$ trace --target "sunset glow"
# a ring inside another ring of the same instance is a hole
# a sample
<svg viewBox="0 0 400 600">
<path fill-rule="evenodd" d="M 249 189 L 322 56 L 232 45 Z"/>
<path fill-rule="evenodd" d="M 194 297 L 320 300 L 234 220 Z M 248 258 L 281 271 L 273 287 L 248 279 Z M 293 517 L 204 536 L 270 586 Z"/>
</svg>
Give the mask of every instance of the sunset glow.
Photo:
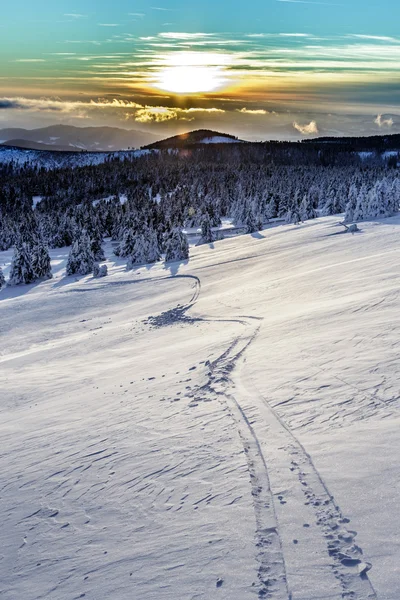
<svg viewBox="0 0 400 600">
<path fill-rule="evenodd" d="M 160 0 L 154 7 L 144 0 L 122 0 L 117 3 L 82 1 L 79 9 L 68 0 L 50 4 L 45 0 L 33 3 L 23 1 L 24 9 L 10 3 L 2 9 L 2 35 L 0 39 L 0 125 L 11 127 L 38 127 L 60 122 L 76 125 L 132 127 L 145 125 L 149 130 L 168 134 L 180 132 L 190 123 L 195 128 L 213 128 L 217 125 L 237 136 L 249 139 L 302 139 L 315 127 L 324 135 L 355 135 L 399 132 L 400 40 L 397 24 L 400 17 L 400 4 L 391 0 L 382 0 L 381 9 L 372 17 L 365 9 L 364 0 L 354 0 L 346 6 L 346 20 L 341 4 L 324 0 L 317 2 L 294 0 L 255 1 L 248 6 L 237 0 L 199 0 L 197 5 L 179 0 Z M 305 125 L 300 131 L 293 122 Z"/>
<path fill-rule="evenodd" d="M 228 80 L 226 74 L 225 67 L 220 64 L 227 65 L 230 61 L 226 55 L 220 55 L 208 53 L 182 52 L 172 54 L 165 59 L 165 66 L 160 68 L 159 72 L 156 74 L 154 87 L 177 94 L 191 94 L 211 92 L 221 89 L 226 85 Z"/>
</svg>

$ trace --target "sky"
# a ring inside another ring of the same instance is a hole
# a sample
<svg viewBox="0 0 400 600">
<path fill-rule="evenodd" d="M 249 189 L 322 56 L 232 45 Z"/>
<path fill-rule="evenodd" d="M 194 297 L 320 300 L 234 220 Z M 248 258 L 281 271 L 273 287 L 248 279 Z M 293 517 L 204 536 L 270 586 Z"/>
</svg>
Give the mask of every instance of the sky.
<svg viewBox="0 0 400 600">
<path fill-rule="evenodd" d="M 396 0 L 255 0 L 247 2 L 243 0 L 63 0 L 20 0 L 1 7 L 0 34 L 0 128 L 17 127 L 33 128 L 59 123 L 83 126 L 108 125 L 166 135 L 202 128 L 210 128 L 235 134 L 244 139 L 298 139 L 320 135 L 364 135 L 400 132 L 400 3 Z"/>
</svg>

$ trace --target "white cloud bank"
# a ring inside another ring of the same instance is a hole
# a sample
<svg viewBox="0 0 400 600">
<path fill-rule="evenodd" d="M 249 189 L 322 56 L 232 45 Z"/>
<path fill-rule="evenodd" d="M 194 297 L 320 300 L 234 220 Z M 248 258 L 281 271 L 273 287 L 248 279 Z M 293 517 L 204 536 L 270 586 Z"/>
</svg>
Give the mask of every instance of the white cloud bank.
<svg viewBox="0 0 400 600">
<path fill-rule="evenodd" d="M 394 122 L 392 118 L 384 119 L 380 113 L 373 122 L 378 125 L 380 128 L 385 127 L 391 128 L 393 126 Z"/>
<path fill-rule="evenodd" d="M 319 133 L 318 127 L 316 122 L 317 121 L 313 120 L 308 124 L 302 125 L 297 122 L 293 122 L 293 127 L 302 134 L 305 135 L 315 135 Z"/>
</svg>

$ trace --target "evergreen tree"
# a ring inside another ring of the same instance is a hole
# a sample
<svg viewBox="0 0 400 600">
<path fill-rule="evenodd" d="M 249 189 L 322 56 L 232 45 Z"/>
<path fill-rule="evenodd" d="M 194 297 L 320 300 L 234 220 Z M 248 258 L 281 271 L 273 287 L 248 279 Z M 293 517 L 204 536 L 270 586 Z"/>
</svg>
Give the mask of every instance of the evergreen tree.
<svg viewBox="0 0 400 600">
<path fill-rule="evenodd" d="M 367 192 L 365 186 L 366 185 L 362 185 L 357 196 L 357 200 L 353 215 L 353 221 L 361 221 L 366 218 L 367 200 Z"/>
<path fill-rule="evenodd" d="M 350 186 L 348 202 L 346 206 L 345 213 L 345 217 L 344 221 L 347 222 L 352 222 L 354 218 L 354 214 L 356 209 L 358 192 L 357 187 L 353 184 Z"/>
<path fill-rule="evenodd" d="M 0 290 L 4 287 L 6 283 L 2 268 L 0 266 Z"/>
<path fill-rule="evenodd" d="M 116 252 L 116 256 L 124 257 L 131 256 L 135 251 L 136 237 L 133 229 L 130 227 L 124 230 L 122 242 Z"/>
<path fill-rule="evenodd" d="M 128 268 L 133 268 L 136 264 L 153 263 L 161 259 L 157 233 L 152 229 L 146 227 L 142 233 L 138 233 L 135 237 L 134 247 L 132 252 L 128 258 L 128 262 L 127 264 Z"/>
<path fill-rule="evenodd" d="M 85 231 L 83 231 L 77 240 L 75 240 L 72 246 L 68 259 L 66 272 L 68 276 L 75 274 L 85 275 L 90 273 L 93 271 L 94 259 L 91 247 L 90 239 Z"/>
<path fill-rule="evenodd" d="M 180 228 L 175 227 L 172 231 L 168 237 L 166 244 L 166 250 L 165 261 L 168 262 L 176 261 L 185 260 L 189 258 L 189 246 L 188 241 L 186 237 L 182 232 Z"/>
<path fill-rule="evenodd" d="M 277 208 L 275 199 L 273 197 L 266 205 L 264 213 L 264 215 L 265 219 L 268 223 L 270 219 L 275 217 L 277 212 Z"/>
<path fill-rule="evenodd" d="M 148 242 L 146 237 L 144 233 L 140 233 L 135 236 L 135 242 L 133 251 L 128 258 L 127 266 L 129 269 L 133 267 L 138 264 L 143 264 L 147 263 L 147 258 Z"/>
<path fill-rule="evenodd" d="M 314 208 L 312 199 L 310 195 L 305 195 L 300 205 L 299 210 L 299 216 L 301 221 L 305 221 L 307 220 L 316 218 L 317 214 Z"/>
<path fill-rule="evenodd" d="M 91 250 L 95 261 L 101 261 L 105 260 L 105 256 L 104 251 L 102 246 L 103 240 L 100 234 L 99 234 L 95 232 L 92 237 L 91 240 Z"/>
<path fill-rule="evenodd" d="M 14 254 L 12 260 L 8 285 L 16 285 L 33 283 L 35 277 L 32 266 L 32 260 L 29 248 L 25 242 L 16 246 L 14 250 Z"/>
<path fill-rule="evenodd" d="M 44 243 L 42 239 L 39 239 L 33 249 L 32 254 L 32 266 L 34 274 L 35 279 L 42 279 L 40 278 L 50 279 L 52 278 L 51 261 L 48 249 Z"/>
<path fill-rule="evenodd" d="M 288 210 L 286 214 L 286 223 L 298 224 L 301 220 L 300 216 L 299 199 L 299 191 L 297 188 L 295 194 L 291 199 L 288 205 Z"/>
<path fill-rule="evenodd" d="M 323 208 L 323 214 L 327 216 L 331 215 L 342 213 L 345 207 L 344 203 L 344 199 L 339 192 L 337 192 L 332 188 L 328 191 L 328 196 Z"/>
<path fill-rule="evenodd" d="M 247 234 L 256 233 L 259 229 L 259 224 L 255 215 L 252 208 L 250 208 L 245 219 L 245 229 Z"/>
<path fill-rule="evenodd" d="M 153 229 L 148 229 L 146 234 L 148 242 L 147 253 L 147 263 L 153 263 L 159 261 L 161 257 L 161 252 L 158 239 L 157 232 Z"/>
<path fill-rule="evenodd" d="M 208 213 L 206 213 L 203 218 L 202 220 L 201 227 L 201 237 L 197 244 L 198 245 L 208 244 L 213 242 L 215 238 L 213 233 L 212 230 L 210 218 Z"/>
</svg>

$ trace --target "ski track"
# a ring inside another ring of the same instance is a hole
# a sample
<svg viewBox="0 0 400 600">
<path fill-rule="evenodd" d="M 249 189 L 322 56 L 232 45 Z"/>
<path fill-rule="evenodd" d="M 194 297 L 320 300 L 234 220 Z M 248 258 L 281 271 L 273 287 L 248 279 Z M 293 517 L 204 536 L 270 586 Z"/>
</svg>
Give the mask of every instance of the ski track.
<svg viewBox="0 0 400 600">
<path fill-rule="evenodd" d="M 207 383 L 194 389 L 188 396 L 192 398 L 190 406 L 196 406 L 198 402 L 217 397 L 227 408 L 236 428 L 246 455 L 256 527 L 255 537 L 258 583 L 258 598 L 276 600 L 295 599 L 312 600 L 305 595 L 292 595 L 285 557 L 285 545 L 280 528 L 280 515 L 288 511 L 293 514 L 293 505 L 285 500 L 284 493 L 275 493 L 273 489 L 285 489 L 288 478 L 297 491 L 293 496 L 296 518 L 302 520 L 301 526 L 305 536 L 305 547 L 316 547 L 326 553 L 322 565 L 326 572 L 326 594 L 332 593 L 332 578 L 336 581 L 331 598 L 345 598 L 349 600 L 378 600 L 375 591 L 368 577 L 372 565 L 364 560 L 362 550 L 355 542 L 357 533 L 347 527 L 351 520 L 345 517 L 305 448 L 267 400 L 256 389 L 253 383 L 247 389 L 242 374 L 245 363 L 245 352 L 256 339 L 262 325 L 262 318 L 251 316 L 239 316 L 230 320 L 245 328 L 245 332 L 234 340 L 221 356 L 208 364 L 210 371 Z M 195 306 L 201 291 L 201 280 L 197 277 L 184 275 L 195 280 L 195 290 L 189 303 L 166 312 L 155 318 L 154 326 L 168 325 L 178 321 L 212 320 L 223 323 L 229 319 L 187 317 L 186 312 Z M 268 430 L 268 445 L 258 434 L 259 423 L 254 414 L 255 406 L 263 424 Z M 269 463 L 273 464 L 275 473 L 286 469 L 285 481 L 274 480 L 272 486 L 269 471 Z M 293 545 L 300 548 L 303 540 L 292 539 Z M 309 522 L 311 512 L 314 518 L 313 528 Z M 274 506 L 279 502 L 279 512 Z M 307 555 L 302 558 L 307 563 Z"/>
<path fill-rule="evenodd" d="M 206 315 L 192 316 L 186 314 L 196 306 L 201 293 L 201 279 L 195 275 L 177 275 L 146 278 L 134 281 L 107 282 L 106 286 L 156 282 L 180 278 L 193 281 L 193 292 L 189 301 L 156 316 L 147 317 L 147 322 L 154 328 L 168 326 L 181 322 L 192 324 L 197 321 L 234 322 L 243 330 L 218 358 L 205 364 L 209 367 L 207 382 L 188 392 L 192 408 L 202 401 L 218 399 L 225 408 L 236 429 L 245 453 L 250 484 L 249 489 L 255 514 L 255 549 L 257 582 L 252 582 L 259 599 L 284 600 L 321 600 L 316 596 L 308 596 L 295 585 L 296 593 L 292 589 L 292 581 L 297 581 L 292 562 L 295 556 L 298 564 L 307 564 L 307 551 L 312 547 L 322 554 L 320 567 L 326 575 L 326 598 L 354 600 L 378 600 L 368 576 L 371 566 L 363 557 L 362 549 L 355 542 L 357 533 L 349 528 L 349 519 L 345 517 L 315 466 L 311 457 L 294 433 L 281 417 L 269 399 L 265 398 L 245 375 L 246 351 L 255 342 L 262 327 L 262 319 L 254 316 L 240 315 L 229 318 L 210 317 Z M 82 464 L 71 471 L 89 469 L 94 461 L 108 461 L 114 454 L 107 446 L 81 456 Z M 58 511 L 46 507 L 23 518 L 27 520 L 35 519 L 56 520 Z M 388 408 L 388 402 L 338 378 L 341 382 L 354 388 L 360 393 Z M 1 358 L 2 362 L 46 349 L 42 346 Z M 330 265 L 331 267 L 383 256 L 398 249 Z M 322 270 L 323 267 L 277 279 L 273 283 L 304 276 Z M 92 286 L 85 290 L 71 289 L 64 293 L 91 291 L 104 286 Z M 328 372 L 322 367 L 316 368 L 323 373 Z M 55 478 L 59 473 L 55 472 L 48 477 Z M 60 345 L 66 341 L 61 340 L 55 345 Z"/>
</svg>

